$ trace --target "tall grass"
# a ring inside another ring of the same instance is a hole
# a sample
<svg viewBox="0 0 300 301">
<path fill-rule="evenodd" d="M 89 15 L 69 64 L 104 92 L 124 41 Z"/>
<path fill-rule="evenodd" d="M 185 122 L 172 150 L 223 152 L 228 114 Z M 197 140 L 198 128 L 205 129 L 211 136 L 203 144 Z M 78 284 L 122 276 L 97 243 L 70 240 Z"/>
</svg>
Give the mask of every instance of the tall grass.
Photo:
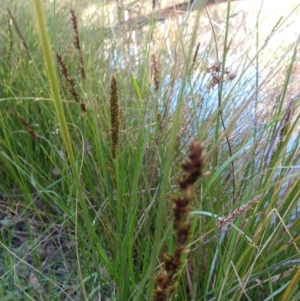
<svg viewBox="0 0 300 301">
<path fill-rule="evenodd" d="M 174 31 L 170 31 L 163 37 L 157 34 L 158 21 L 155 14 L 150 14 L 148 25 L 139 27 L 138 18 L 133 22 L 109 26 L 105 24 L 106 17 L 100 18 L 97 23 L 83 23 L 80 2 L 71 4 L 54 1 L 50 4 L 35 0 L 31 1 L 6 1 L 7 10 L 0 11 L 1 28 L 0 145 L 1 198 L 0 205 L 0 300 L 9 300 L 291 300 L 299 299 L 299 189 L 299 94 L 295 93 L 299 84 L 295 78 L 299 39 L 287 48 L 276 48 L 272 57 L 266 55 L 268 44 L 280 27 L 276 23 L 266 39 L 259 40 L 259 12 L 253 28 L 257 33 L 244 52 L 237 54 L 233 62 L 235 44 L 230 39 L 231 3 L 227 5 L 224 31 L 214 27 L 214 16 L 208 14 L 211 40 L 202 37 L 201 21 L 205 17 L 201 1 L 193 3 L 200 9 L 185 14 L 187 19 Z M 195 151 L 195 141 L 200 141 L 205 153 Z M 104 17 L 109 13 L 104 3 L 99 9 Z M 186 175 L 192 173 L 192 180 Z"/>
</svg>

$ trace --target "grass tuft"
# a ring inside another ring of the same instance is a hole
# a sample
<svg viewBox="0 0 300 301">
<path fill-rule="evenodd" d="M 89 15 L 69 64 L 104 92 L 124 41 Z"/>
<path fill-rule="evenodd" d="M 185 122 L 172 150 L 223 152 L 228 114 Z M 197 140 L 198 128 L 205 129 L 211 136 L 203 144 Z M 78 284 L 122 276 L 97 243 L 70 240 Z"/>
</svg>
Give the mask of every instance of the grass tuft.
<svg viewBox="0 0 300 301">
<path fill-rule="evenodd" d="M 0 49 L 1 53 L 0 88 L 0 300 L 84 301 L 171 300 L 191 301 L 299 300 L 299 204 L 300 194 L 299 165 L 300 121 L 299 66 L 299 38 L 296 24 L 300 15 L 299 6 L 281 5 L 279 13 L 273 11 L 278 1 L 266 6 L 262 0 L 259 7 L 249 2 L 233 1 L 207 1 L 190 1 L 168 6 L 166 1 L 118 1 L 71 1 L 50 1 L 32 0 L 32 8 L 26 1 L 2 0 L 7 10 L 0 11 Z"/>
</svg>

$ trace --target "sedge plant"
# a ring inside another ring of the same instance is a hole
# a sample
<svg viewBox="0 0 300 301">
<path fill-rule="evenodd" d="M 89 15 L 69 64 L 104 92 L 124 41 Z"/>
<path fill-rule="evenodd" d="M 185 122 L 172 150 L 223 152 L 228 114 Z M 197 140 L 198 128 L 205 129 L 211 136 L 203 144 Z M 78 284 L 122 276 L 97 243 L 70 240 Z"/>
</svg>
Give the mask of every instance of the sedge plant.
<svg viewBox="0 0 300 301">
<path fill-rule="evenodd" d="M 6 8 L 0 12 L 1 27 L 0 146 L 0 300 L 7 300 L 226 300 L 299 300 L 299 254 L 299 81 L 297 77 L 299 36 L 287 44 L 276 42 L 299 12 L 299 6 L 291 7 L 290 11 L 267 27 L 263 27 L 265 2 L 261 1 L 251 22 L 236 15 L 235 1 L 228 1 L 219 6 L 199 0 L 161 8 L 157 0 L 148 7 L 133 2 L 131 8 L 121 1 L 118 6 L 104 1 L 98 5 L 88 1 L 84 5 L 79 1 L 3 1 Z M 203 175 L 203 161 L 208 175 L 195 183 L 196 178 Z M 230 20 L 238 17 L 236 26 Z M 190 150 L 190 160 L 184 161 Z M 182 179 L 182 161 L 185 174 Z"/>
</svg>

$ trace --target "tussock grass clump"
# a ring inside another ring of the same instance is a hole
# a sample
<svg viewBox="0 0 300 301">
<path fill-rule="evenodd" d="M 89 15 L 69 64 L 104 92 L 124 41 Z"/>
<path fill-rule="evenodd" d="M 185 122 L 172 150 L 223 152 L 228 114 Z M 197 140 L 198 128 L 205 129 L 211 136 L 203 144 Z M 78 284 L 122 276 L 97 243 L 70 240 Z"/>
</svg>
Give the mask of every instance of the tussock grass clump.
<svg viewBox="0 0 300 301">
<path fill-rule="evenodd" d="M 299 20 L 298 6 L 287 12 L 281 10 L 279 19 L 271 11 L 276 3 L 269 4 L 267 14 L 275 17 L 266 27 L 263 4 L 259 9 L 247 1 L 223 1 L 203 7 L 203 1 L 186 2 L 164 7 L 156 1 L 141 2 L 111 1 L 51 1 L 32 0 L 32 7 L 26 1 L 3 0 L 8 10 L 0 10 L 0 49 L 2 54 L 0 76 L 0 300 L 90 301 L 195 300 L 199 301 L 284 300 L 299 301 L 299 259 L 299 141 L 300 102 L 298 69 L 299 41 L 292 19 Z M 194 141 L 205 141 L 205 157 L 202 145 Z"/>
</svg>

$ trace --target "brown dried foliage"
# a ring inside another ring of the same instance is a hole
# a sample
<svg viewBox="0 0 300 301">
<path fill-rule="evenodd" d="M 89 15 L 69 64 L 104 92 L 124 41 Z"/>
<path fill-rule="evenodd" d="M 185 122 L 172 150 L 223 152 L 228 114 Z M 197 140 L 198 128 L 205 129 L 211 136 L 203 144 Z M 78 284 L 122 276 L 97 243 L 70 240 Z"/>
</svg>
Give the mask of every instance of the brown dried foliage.
<svg viewBox="0 0 300 301">
<path fill-rule="evenodd" d="M 181 272 L 185 264 L 184 255 L 189 252 L 188 246 L 191 234 L 191 223 L 185 219 L 190 212 L 189 204 L 191 200 L 192 196 L 191 192 L 195 183 L 200 177 L 204 176 L 204 168 L 205 164 L 203 147 L 200 143 L 194 142 L 190 144 L 190 154 L 187 160 L 182 165 L 184 172 L 183 178 L 179 181 L 179 186 L 182 192 L 182 196 L 171 196 L 174 203 L 173 210 L 174 223 L 173 227 L 176 238 L 176 243 L 174 255 L 166 254 L 164 256 L 162 272 L 156 278 L 156 287 L 153 292 L 153 301 L 163 301 L 170 300 L 177 286 Z"/>
<path fill-rule="evenodd" d="M 199 51 L 199 50 L 201 43 L 199 42 L 196 47 L 195 52 L 193 58 L 192 64 L 192 68 L 191 69 L 193 70 L 195 66 Z"/>
<path fill-rule="evenodd" d="M 18 35 L 21 40 L 27 54 L 29 58 L 30 59 L 31 59 L 31 55 L 30 55 L 28 46 L 24 37 L 22 34 L 22 33 L 19 27 L 17 22 L 16 21 L 16 20 L 9 9 L 8 7 L 7 9 L 9 16 L 12 20 L 16 31 Z"/>
<path fill-rule="evenodd" d="M 38 135 L 35 132 L 26 120 L 22 116 L 18 115 L 18 116 L 20 120 L 24 126 L 27 132 L 32 136 L 35 141 L 38 141 L 39 139 Z"/>
<path fill-rule="evenodd" d="M 111 148 L 111 153 L 113 158 L 116 158 L 117 150 L 119 142 L 119 109 L 118 90 L 116 78 L 113 75 L 111 80 L 110 103 L 110 109 L 111 129 L 111 139 L 112 143 Z"/>
<path fill-rule="evenodd" d="M 222 76 L 222 62 L 218 61 L 217 61 L 211 66 L 207 67 L 206 72 L 207 74 L 208 72 L 211 76 L 211 80 L 206 88 L 210 90 L 214 88 L 215 86 L 220 84 L 224 82 L 225 80 Z M 237 75 L 229 70 L 227 67 L 224 71 L 225 75 L 227 75 L 229 80 L 232 81 Z"/>
<path fill-rule="evenodd" d="M 75 87 L 75 83 L 74 79 L 71 78 L 69 74 L 65 64 L 62 58 L 62 56 L 57 53 L 57 61 L 61 71 L 67 82 L 69 86 L 69 91 L 74 98 L 74 100 L 78 103 L 80 102 L 78 93 L 76 92 Z"/>
<path fill-rule="evenodd" d="M 13 38 L 12 29 L 10 23 L 10 18 L 8 15 L 8 37 L 9 41 L 8 44 L 7 61 L 8 65 L 12 66 L 11 65 L 11 60 L 13 45 Z"/>
<path fill-rule="evenodd" d="M 230 223 L 234 221 L 236 217 L 240 216 L 244 214 L 251 208 L 253 204 L 258 202 L 260 198 L 260 195 L 256 196 L 251 200 L 245 204 L 236 209 L 226 217 L 221 218 L 223 219 L 218 220 L 217 226 L 220 228 L 228 223 Z"/>
<path fill-rule="evenodd" d="M 154 53 L 151 57 L 152 65 L 151 64 L 152 69 L 154 85 L 154 91 L 157 92 L 159 88 L 160 84 L 159 77 L 158 64 L 157 59 L 155 54 Z"/>
<path fill-rule="evenodd" d="M 79 36 L 78 27 L 77 17 L 75 12 L 72 8 L 71 11 L 71 19 L 74 32 L 74 45 L 76 49 L 77 49 L 79 53 L 80 65 L 80 73 L 83 80 L 87 79 L 86 78 L 84 66 L 84 62 L 83 57 L 80 40 Z"/>
</svg>

